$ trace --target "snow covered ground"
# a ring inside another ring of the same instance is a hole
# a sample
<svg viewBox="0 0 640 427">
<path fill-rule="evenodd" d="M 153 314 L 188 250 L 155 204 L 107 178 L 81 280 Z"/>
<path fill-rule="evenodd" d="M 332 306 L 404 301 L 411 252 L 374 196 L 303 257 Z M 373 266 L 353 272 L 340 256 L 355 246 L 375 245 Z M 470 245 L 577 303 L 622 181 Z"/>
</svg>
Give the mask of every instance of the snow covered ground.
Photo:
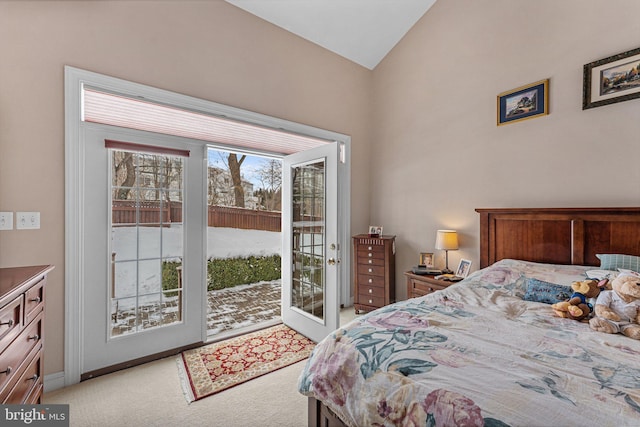
<svg viewBox="0 0 640 427">
<path fill-rule="evenodd" d="M 164 258 L 182 257 L 182 225 L 173 225 L 169 227 L 117 227 L 113 229 L 112 240 L 112 251 L 116 253 L 116 260 L 131 260 L 136 258 L 136 251 L 140 251 L 140 258 L 157 258 L 161 253 Z M 230 228 L 208 227 L 207 232 L 207 258 L 228 258 L 261 255 L 272 255 L 281 253 L 281 233 L 257 230 L 249 230 Z M 136 239 L 140 244 L 140 248 L 136 247 Z"/>
<path fill-rule="evenodd" d="M 112 232 L 112 250 L 115 254 L 115 294 L 119 311 L 133 308 L 136 303 L 136 295 L 144 295 L 138 300 L 138 304 L 159 304 L 161 296 L 161 258 L 165 260 L 178 260 L 182 258 L 183 236 L 181 225 L 173 225 L 169 227 L 115 227 Z M 267 256 L 281 254 L 281 233 L 256 230 L 247 230 L 231 228 L 207 227 L 207 258 L 228 258 L 252 256 Z"/>
</svg>

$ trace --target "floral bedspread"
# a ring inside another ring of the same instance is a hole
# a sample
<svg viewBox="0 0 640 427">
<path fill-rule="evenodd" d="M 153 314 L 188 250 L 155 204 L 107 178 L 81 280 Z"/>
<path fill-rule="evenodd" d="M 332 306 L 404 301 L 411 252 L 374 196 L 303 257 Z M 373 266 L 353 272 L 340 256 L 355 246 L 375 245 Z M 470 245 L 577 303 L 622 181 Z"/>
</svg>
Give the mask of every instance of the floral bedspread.
<svg viewBox="0 0 640 427">
<path fill-rule="evenodd" d="M 473 274 L 445 290 L 422 297 L 400 302 L 361 316 L 333 333 L 316 346 L 299 379 L 298 388 L 301 393 L 321 400 L 349 426 L 640 426 L 640 342 L 620 335 L 611 335 L 592 331 L 586 323 L 555 317 L 549 305 L 523 300 L 526 277 L 532 277 L 553 283 L 570 285 L 571 281 L 584 279 L 588 267 L 551 265 L 512 260 L 504 260 Z"/>
</svg>

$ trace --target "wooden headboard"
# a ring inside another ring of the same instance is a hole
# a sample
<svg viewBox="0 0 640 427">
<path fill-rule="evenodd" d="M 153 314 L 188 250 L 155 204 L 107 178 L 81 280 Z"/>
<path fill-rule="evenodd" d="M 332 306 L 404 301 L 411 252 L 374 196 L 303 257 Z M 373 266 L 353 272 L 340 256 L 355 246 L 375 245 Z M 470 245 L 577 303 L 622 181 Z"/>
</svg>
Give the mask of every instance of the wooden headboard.
<svg viewBox="0 0 640 427">
<path fill-rule="evenodd" d="M 480 216 L 480 267 L 482 268 L 502 259 L 508 258 L 555 264 L 569 264 L 599 266 L 601 261 L 594 255 L 598 253 L 614 253 L 640 256 L 640 207 L 621 207 L 619 208 L 530 208 L 476 209 Z"/>
</svg>

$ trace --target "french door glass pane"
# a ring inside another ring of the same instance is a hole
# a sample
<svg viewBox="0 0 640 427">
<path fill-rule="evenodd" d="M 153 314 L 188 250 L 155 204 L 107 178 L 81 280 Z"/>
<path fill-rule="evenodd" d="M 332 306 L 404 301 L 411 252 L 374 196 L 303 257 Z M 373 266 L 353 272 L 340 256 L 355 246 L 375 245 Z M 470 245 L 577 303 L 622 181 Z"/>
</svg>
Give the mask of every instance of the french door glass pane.
<svg viewBox="0 0 640 427">
<path fill-rule="evenodd" d="M 293 253 L 292 296 L 291 300 L 293 306 L 320 319 L 324 319 L 324 290 L 325 284 L 323 275 L 324 261 L 324 226 L 325 214 L 324 209 L 325 187 L 325 161 L 318 162 L 293 167 L 292 174 L 292 217 L 293 221 L 292 230 L 293 243 L 292 248 Z"/>
<path fill-rule="evenodd" d="M 183 175 L 184 165 L 182 157 L 162 154 L 150 154 L 116 150 L 111 150 L 111 275 L 109 295 L 111 300 L 110 311 L 111 337 L 139 332 L 148 329 L 169 325 L 182 320 L 182 286 L 183 232 L 182 225 Z"/>
</svg>

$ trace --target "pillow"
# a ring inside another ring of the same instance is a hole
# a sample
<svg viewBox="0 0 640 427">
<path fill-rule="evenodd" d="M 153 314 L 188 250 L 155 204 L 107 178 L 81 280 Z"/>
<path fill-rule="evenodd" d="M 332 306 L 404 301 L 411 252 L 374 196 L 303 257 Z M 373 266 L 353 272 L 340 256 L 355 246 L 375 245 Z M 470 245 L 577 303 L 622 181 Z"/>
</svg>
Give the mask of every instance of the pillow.
<svg viewBox="0 0 640 427">
<path fill-rule="evenodd" d="M 526 292 L 523 299 L 527 301 L 537 302 L 549 304 L 554 304 L 563 301 L 568 300 L 573 292 L 571 287 L 547 282 L 532 278 L 526 278 Z"/>
<path fill-rule="evenodd" d="M 600 259 L 601 263 L 600 268 L 607 270 L 617 270 L 620 268 L 625 269 L 632 270 L 636 272 L 640 272 L 640 257 L 628 255 L 616 254 L 596 254 L 596 257 Z"/>
</svg>

